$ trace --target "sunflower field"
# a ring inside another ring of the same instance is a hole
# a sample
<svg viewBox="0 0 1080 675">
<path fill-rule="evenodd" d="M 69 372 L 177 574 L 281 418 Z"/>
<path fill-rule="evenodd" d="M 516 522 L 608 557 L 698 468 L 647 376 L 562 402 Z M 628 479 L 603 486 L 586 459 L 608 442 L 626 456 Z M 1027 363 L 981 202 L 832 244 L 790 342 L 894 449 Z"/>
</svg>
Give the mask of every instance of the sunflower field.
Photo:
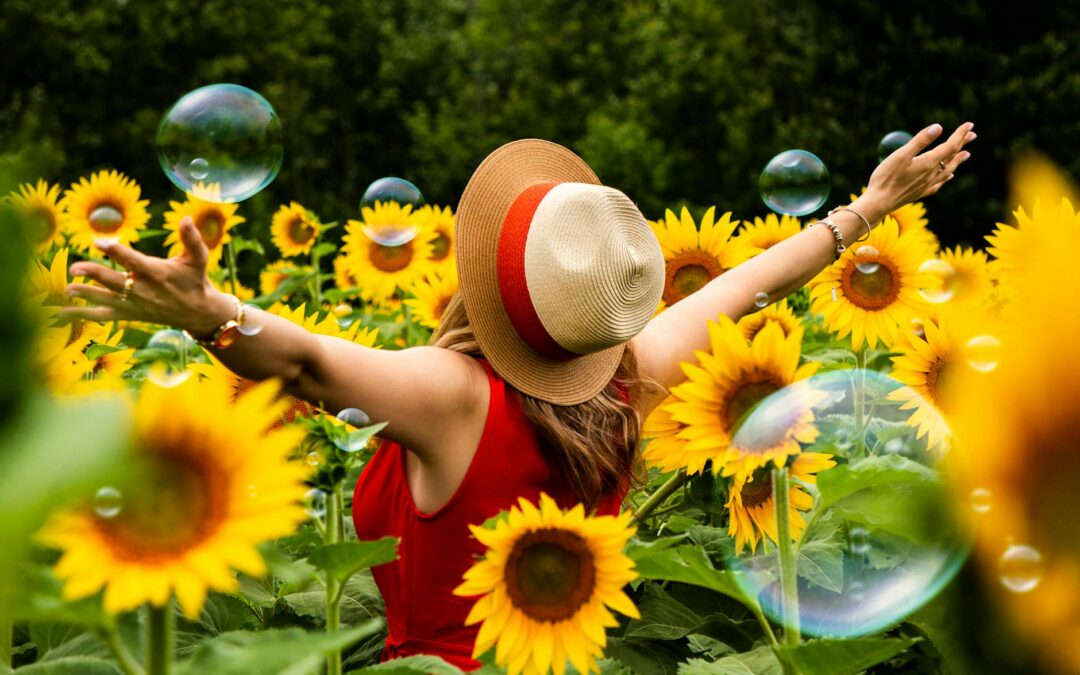
<svg viewBox="0 0 1080 675">
<path fill-rule="evenodd" d="M 1032 155 L 1013 166 L 1011 219 L 987 226 L 984 247 L 940 248 L 923 202 L 902 207 L 798 292 L 785 299 L 759 298 L 757 311 L 736 321 L 720 315 L 709 325 L 710 349 L 682 367 L 687 378 L 645 422 L 641 476 L 615 517 L 561 509 L 549 498 L 519 504 L 471 530 L 486 550 L 454 592 L 476 601 L 466 623 L 480 627 L 474 653 L 491 673 L 858 673 L 1080 672 L 1080 554 L 1075 533 L 1079 396 L 1080 199 L 1071 181 L 1046 159 Z M 190 216 L 209 249 L 209 279 L 242 300 L 319 334 L 393 351 L 427 343 L 456 289 L 453 209 L 381 202 L 336 220 L 290 200 L 265 223 L 246 218 L 243 204 L 224 204 L 189 193 L 155 220 L 136 180 L 115 170 L 101 170 L 65 186 L 34 180 L 11 186 L 0 213 L 11 246 L 0 247 L 3 314 L 0 434 L 0 669 L 30 674 L 289 673 L 461 673 L 434 655 L 378 661 L 386 635 L 383 605 L 370 570 L 395 559 L 397 540 L 358 541 L 349 514 L 356 479 L 376 449 L 382 424 L 358 410 L 327 411 L 230 372 L 180 330 L 136 322 L 57 321 L 58 310 L 87 301 L 67 295 L 72 263 L 101 258 L 93 242 L 104 235 L 158 256 L 179 254 L 178 223 Z M 809 224 L 791 216 L 745 216 L 710 208 L 697 218 L 684 208 L 650 222 L 666 258 L 666 281 L 659 312 Z M 369 236 L 381 227 L 406 227 L 412 238 L 389 246 Z"/>
</svg>

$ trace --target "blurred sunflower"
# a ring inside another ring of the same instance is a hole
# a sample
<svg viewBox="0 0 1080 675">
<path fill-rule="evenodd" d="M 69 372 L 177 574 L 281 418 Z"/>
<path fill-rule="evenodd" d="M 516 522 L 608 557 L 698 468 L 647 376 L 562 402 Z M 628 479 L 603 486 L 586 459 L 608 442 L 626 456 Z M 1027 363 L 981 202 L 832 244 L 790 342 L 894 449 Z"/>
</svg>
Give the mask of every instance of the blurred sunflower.
<svg viewBox="0 0 1080 675">
<path fill-rule="evenodd" d="M 761 251 L 761 249 L 731 238 L 738 221 L 731 221 L 731 212 L 725 213 L 717 222 L 714 216 L 715 208 L 711 207 L 703 214 L 700 232 L 689 212 L 684 206 L 678 218 L 671 210 L 667 210 L 663 221 L 649 221 L 661 247 L 665 260 L 665 283 L 662 299 L 665 306 L 670 306 L 706 285 L 711 280 Z"/>
<path fill-rule="evenodd" d="M 434 272 L 444 275 L 456 274 L 454 239 L 455 217 L 450 207 L 443 207 L 426 205 L 417 211 L 416 216 L 423 229 L 433 232 L 431 239 L 431 251 L 428 259 Z"/>
<path fill-rule="evenodd" d="M 335 284 L 335 288 L 341 291 L 350 291 L 359 287 L 359 282 L 352 273 L 346 256 L 342 255 L 338 255 L 333 261 Z"/>
<path fill-rule="evenodd" d="M 445 275 L 435 273 L 429 274 L 422 279 L 415 281 L 409 289 L 413 297 L 404 300 L 404 304 L 412 310 L 412 316 L 416 321 L 433 330 L 438 328 L 444 312 L 451 299 L 458 289 L 458 282 L 456 273 L 452 272 Z"/>
<path fill-rule="evenodd" d="M 396 246 L 387 246 L 370 239 L 363 229 L 404 229 L 412 226 L 414 216 L 409 205 L 404 207 L 395 202 L 377 202 L 374 207 L 362 207 L 362 221 L 348 220 L 343 248 L 349 273 L 357 280 L 361 295 L 366 300 L 380 300 L 390 297 L 399 289 L 406 289 L 414 280 L 431 271 L 432 243 L 436 236 L 434 230 L 421 228 L 411 240 Z"/>
<path fill-rule="evenodd" d="M 492 529 L 470 526 L 473 536 L 488 548 L 485 555 L 464 574 L 465 581 L 453 591 L 456 596 L 480 596 L 466 619 L 466 625 L 480 624 L 474 648 L 474 659 L 495 646 L 495 662 L 511 673 L 565 673 L 567 659 L 580 674 L 599 670 L 595 660 L 602 655 L 606 640 L 605 628 L 618 625 L 609 608 L 633 618 L 641 618 L 637 609 L 622 588 L 637 577 L 633 561 L 622 551 L 634 531 L 629 525 L 629 511 L 617 516 L 586 517 L 582 504 L 563 512 L 549 496 L 541 494 L 539 508 L 522 498 Z"/>
<path fill-rule="evenodd" d="M 700 473 L 709 460 L 714 474 L 748 473 L 771 462 L 782 467 L 788 456 L 800 453 L 800 443 L 811 443 L 818 435 L 811 408 L 814 392 L 793 390 L 782 398 L 787 405 L 767 435 L 745 433 L 737 444 L 735 437 L 744 416 L 772 394 L 817 372 L 818 363 L 799 365 L 801 332 L 785 337 L 779 324 L 769 322 L 749 343 L 731 318 L 721 315 L 718 322 L 709 322 L 710 352 L 696 352 L 699 364 L 681 364 L 688 380 L 671 388 L 669 402 L 661 406 L 650 429 L 666 430 L 669 434 L 653 437 L 643 451 L 644 459 L 665 469 L 684 468 L 691 473 Z M 675 434 L 669 432 L 673 422 L 683 426 Z"/>
<path fill-rule="evenodd" d="M 319 311 L 308 315 L 306 311 L 306 303 L 302 303 L 298 308 L 292 308 L 280 303 L 276 303 L 265 310 L 271 313 L 285 318 L 312 333 L 343 339 L 367 347 L 375 347 L 375 343 L 378 333 L 377 329 L 367 329 L 362 327 L 360 322 L 354 321 L 346 328 L 342 328 L 340 324 L 332 314 L 327 314 L 320 319 Z"/>
<path fill-rule="evenodd" d="M 69 252 L 66 247 L 57 251 L 49 267 L 35 259 L 33 267 L 29 271 L 27 292 L 32 301 L 40 305 L 55 308 L 87 305 L 84 300 L 69 297 L 65 292 L 68 281 L 68 270 Z M 77 345 L 80 350 L 85 349 L 89 342 L 104 335 L 109 330 L 100 323 L 78 319 L 56 324 L 54 319 L 49 320 L 57 335 L 64 334 L 64 346 Z M 77 283 L 83 281 L 83 277 L 77 277 L 70 280 Z M 47 316 L 54 316 L 56 311 L 50 311 Z"/>
<path fill-rule="evenodd" d="M 100 326 L 83 322 L 86 329 L 81 329 L 73 339 L 73 330 L 68 326 L 55 324 L 59 306 L 47 305 L 39 305 L 37 309 L 43 325 L 39 330 L 34 343 L 34 362 L 47 389 L 52 393 L 58 395 L 74 395 L 86 393 L 85 377 L 93 369 L 93 364 L 84 353 L 92 338 L 105 331 Z"/>
<path fill-rule="evenodd" d="M 96 172 L 89 178 L 82 178 L 65 192 L 62 203 L 64 210 L 62 227 L 70 236 L 70 244 L 76 251 L 85 252 L 90 250 L 95 240 L 101 238 L 112 239 L 124 244 L 130 244 L 138 239 L 140 230 L 144 229 L 150 217 L 147 210 L 148 200 L 140 200 L 141 190 L 137 183 L 119 172 L 113 170 Z"/>
<path fill-rule="evenodd" d="M 800 221 L 796 218 L 786 214 L 780 217 L 773 213 L 769 213 L 765 219 L 755 217 L 752 225 L 744 222 L 733 240 L 746 246 L 765 250 L 786 239 L 799 233 L 802 228 Z"/>
<path fill-rule="evenodd" d="M 910 202 L 887 214 L 897 222 L 901 235 L 910 232 L 915 232 L 917 238 L 936 252 L 940 247 L 937 237 L 929 228 L 929 222 L 926 216 L 927 211 L 925 205 L 921 202 Z M 853 201 L 858 197 L 852 193 L 849 198 Z M 863 187 L 861 192 L 865 193 L 867 188 Z"/>
<path fill-rule="evenodd" d="M 767 323 L 777 323 L 783 331 L 785 338 L 798 333 L 801 338 L 804 329 L 801 321 L 795 314 L 788 304 L 786 298 L 778 302 L 770 305 L 759 311 L 746 315 L 739 319 L 738 326 L 747 340 L 751 341 Z"/>
<path fill-rule="evenodd" d="M 10 201 L 17 209 L 26 230 L 30 243 L 39 251 L 46 251 L 54 245 L 62 244 L 62 231 L 61 226 L 64 215 L 64 208 L 60 198 L 60 185 L 49 186 L 45 180 L 39 180 L 37 184 L 21 184 L 17 191 L 10 194 Z"/>
<path fill-rule="evenodd" d="M 919 266 L 933 255 L 933 251 L 914 230 L 900 235 L 897 221 L 887 216 L 864 243 L 851 247 L 834 263 L 821 272 L 810 284 L 811 312 L 823 315 L 825 327 L 842 339 L 850 334 L 853 348 L 859 351 L 865 342 L 874 349 L 880 341 L 887 347 L 891 345 L 901 325 L 907 326 L 913 317 L 926 315 L 926 303 L 918 294 Z M 870 256 L 866 250 L 877 251 Z"/>
<path fill-rule="evenodd" d="M 1009 301 L 1019 296 L 1018 290 L 1020 283 L 1030 271 L 1033 252 L 1046 241 L 1055 238 L 1061 239 L 1060 245 L 1065 246 L 1080 236 L 1080 226 L 1075 221 L 1071 209 L 1061 207 L 1060 203 L 1038 200 L 1029 213 L 1023 206 L 1018 206 L 1014 214 L 1016 226 L 998 223 L 994 232 L 986 237 L 988 244 L 987 252 L 995 258 L 989 262 L 990 272 L 998 283 L 999 290 Z"/>
<path fill-rule="evenodd" d="M 135 349 L 124 347 L 122 330 L 102 341 L 96 341 L 95 345 L 103 347 L 98 354 L 91 359 L 91 374 L 99 379 L 107 380 L 115 384 L 122 384 L 121 378 L 130 367 L 134 359 Z"/>
<path fill-rule="evenodd" d="M 729 535 L 734 538 L 736 555 L 741 553 L 748 544 L 753 553 L 760 539 L 767 537 L 775 543 L 778 539 L 776 506 L 773 492 L 772 473 L 771 468 L 759 468 L 748 474 L 736 474 L 732 480 L 726 505 L 729 512 Z M 790 466 L 791 485 L 789 491 L 789 523 L 792 540 L 798 540 L 806 524 L 800 512 L 810 510 L 813 506 L 813 497 L 802 488 L 795 480 L 808 484 L 816 483 L 816 472 L 836 466 L 831 455 L 823 453 L 799 453 Z"/>
<path fill-rule="evenodd" d="M 225 293 L 232 293 L 233 285 L 226 279 L 224 274 L 217 274 L 211 273 L 209 277 L 211 284 L 218 290 Z M 245 302 L 253 299 L 256 296 L 254 290 L 247 287 L 240 283 L 237 283 L 235 296 L 240 300 Z"/>
<path fill-rule="evenodd" d="M 260 292 L 264 295 L 272 294 L 286 281 L 295 275 L 302 275 L 309 274 L 313 269 L 308 265 L 299 265 L 287 260 L 279 260 L 264 267 L 260 274 Z"/>
<path fill-rule="evenodd" d="M 256 381 L 241 377 L 229 369 L 212 355 L 207 353 L 208 363 L 193 363 L 188 366 L 189 370 L 201 376 L 207 380 L 211 380 L 223 387 L 229 392 L 233 401 L 237 401 L 250 390 L 258 385 Z M 278 396 L 279 400 L 284 401 L 287 407 L 281 412 L 279 421 L 275 422 L 274 427 L 294 422 L 297 417 L 310 417 L 315 414 L 316 408 L 305 401 L 282 392 Z"/>
<path fill-rule="evenodd" d="M 306 255 L 310 252 L 320 233 L 321 225 L 318 219 L 310 212 L 297 202 L 293 201 L 288 205 L 281 205 L 273 217 L 271 227 L 272 241 L 284 257 L 290 257 Z"/>
<path fill-rule="evenodd" d="M 1077 485 L 1080 478 L 1080 419 L 1075 412 L 1080 395 L 1080 314 L 1061 310 L 1080 297 L 1080 272 L 1075 264 L 1080 255 L 1080 214 L 1066 198 L 1052 202 L 1039 201 L 1020 233 L 1026 266 L 1007 279 L 1018 290 L 1010 305 L 1010 320 L 999 328 L 995 368 L 963 369 L 957 388 L 964 392 L 952 421 L 958 438 L 957 456 L 959 497 L 967 502 L 976 488 L 989 496 L 989 516 L 978 529 L 976 551 L 987 580 L 1019 630 L 1039 646 L 1034 652 L 1049 672 L 1080 672 L 1080 541 L 1074 528 L 1080 513 Z M 1028 555 L 1009 555 L 1019 550 Z"/>
<path fill-rule="evenodd" d="M 267 433 L 285 405 L 274 401 L 279 386 L 274 381 L 258 385 L 234 402 L 228 389 L 212 381 L 192 381 L 168 390 L 146 383 L 135 406 L 135 478 L 122 484 L 120 510 L 96 511 L 91 506 L 57 516 L 44 528 L 42 539 L 64 551 L 54 570 L 64 584 L 63 595 L 68 600 L 84 597 L 105 588 L 104 607 L 110 614 L 133 609 L 146 602 L 165 607 L 174 591 L 186 616 L 197 618 L 209 589 L 233 593 L 239 586 L 231 568 L 260 577 L 266 568 L 255 546 L 263 541 L 291 533 L 306 517 L 302 508 L 304 467 L 286 460 L 305 432 L 290 427 Z"/>
<path fill-rule="evenodd" d="M 169 247 L 167 255 L 176 257 L 185 251 L 179 236 L 179 224 L 186 217 L 191 217 L 193 222 L 208 250 L 208 269 L 213 270 L 218 269 L 225 245 L 231 241 L 230 229 L 246 220 L 236 214 L 238 204 L 207 201 L 189 192 L 185 202 L 169 201 L 170 209 L 164 213 L 164 227 L 169 233 L 165 240 L 165 245 Z"/>
<path fill-rule="evenodd" d="M 995 290 L 989 269 L 988 256 L 982 251 L 959 246 L 949 249 L 943 250 L 937 255 L 938 259 L 948 264 L 954 273 L 948 283 L 948 290 L 952 294 L 948 302 L 931 305 L 931 317 L 936 318 L 962 305 L 985 306 L 991 298 Z"/>
</svg>

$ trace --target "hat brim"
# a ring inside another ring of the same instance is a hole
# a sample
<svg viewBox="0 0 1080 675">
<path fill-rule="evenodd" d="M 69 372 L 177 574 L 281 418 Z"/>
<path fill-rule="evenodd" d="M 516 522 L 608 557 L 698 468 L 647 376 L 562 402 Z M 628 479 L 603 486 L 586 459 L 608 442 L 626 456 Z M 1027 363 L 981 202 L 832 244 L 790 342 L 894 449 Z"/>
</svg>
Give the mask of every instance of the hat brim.
<svg viewBox="0 0 1080 675">
<path fill-rule="evenodd" d="M 625 348 L 623 344 L 567 361 L 550 360 L 534 352 L 518 336 L 502 304 L 497 273 L 498 249 L 503 222 L 510 207 L 523 190 L 542 182 L 601 184 L 596 175 L 580 157 L 560 145 L 543 140 L 527 139 L 509 143 L 492 152 L 475 171 L 461 197 L 456 216 L 457 266 L 461 293 L 467 316 L 484 356 L 503 379 L 527 395 L 558 405 L 574 405 L 595 397 L 610 381 L 618 367 Z"/>
</svg>

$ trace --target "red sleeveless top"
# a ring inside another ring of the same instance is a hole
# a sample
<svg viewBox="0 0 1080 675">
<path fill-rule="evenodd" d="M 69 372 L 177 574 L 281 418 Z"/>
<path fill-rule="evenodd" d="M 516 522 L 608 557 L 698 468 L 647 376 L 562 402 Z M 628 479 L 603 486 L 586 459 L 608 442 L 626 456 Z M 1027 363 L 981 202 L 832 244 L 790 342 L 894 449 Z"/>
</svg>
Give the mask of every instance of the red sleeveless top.
<svg viewBox="0 0 1080 675">
<path fill-rule="evenodd" d="M 479 625 L 467 627 L 463 624 L 476 599 L 454 596 L 451 591 L 462 582 L 463 575 L 485 548 L 471 536 L 467 525 L 477 525 L 515 504 L 520 496 L 536 503 L 543 491 L 565 509 L 578 503 L 571 485 L 554 460 L 543 453 L 534 430 L 517 405 L 517 399 L 486 361 L 480 361 L 489 375 L 490 403 L 482 435 L 474 456 L 461 485 L 446 504 L 432 514 L 417 510 L 405 476 L 405 450 L 396 443 L 384 441 L 360 476 L 354 495 L 352 514 L 358 538 L 365 541 L 391 535 L 400 538 L 399 559 L 371 570 L 385 602 L 389 634 L 381 660 L 423 653 L 436 655 L 464 670 L 474 670 L 481 664 L 470 657 Z M 621 491 L 604 500 L 597 510 L 600 515 L 616 515 L 626 491 Z"/>
</svg>

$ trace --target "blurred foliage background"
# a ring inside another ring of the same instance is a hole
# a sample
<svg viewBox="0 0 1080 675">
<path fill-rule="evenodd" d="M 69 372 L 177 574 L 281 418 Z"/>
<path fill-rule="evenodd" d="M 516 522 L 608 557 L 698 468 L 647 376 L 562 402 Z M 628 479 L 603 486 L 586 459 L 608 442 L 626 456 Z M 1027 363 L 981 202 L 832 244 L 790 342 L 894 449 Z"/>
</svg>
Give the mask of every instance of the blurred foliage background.
<svg viewBox="0 0 1080 675">
<path fill-rule="evenodd" d="M 541 137 L 568 145 L 584 155 L 605 182 L 626 190 L 650 218 L 684 202 L 696 209 L 715 203 L 743 218 L 764 213 L 756 188 L 757 173 L 774 153 L 795 146 L 820 154 L 833 174 L 831 205 L 862 187 L 876 163 L 876 143 L 884 133 L 939 121 L 948 127 L 973 119 L 981 136 L 961 177 L 929 205 L 931 221 L 944 243 L 978 243 L 994 222 L 1005 218 L 1005 165 L 1019 148 L 1038 146 L 1074 175 L 1080 174 L 1080 103 L 1080 21 L 1073 2 L 990 3 L 972 0 L 883 3 L 866 0 L 593 1 L 535 0 L 6 0 L 0 6 L 0 165 L 21 160 L 42 177 L 65 183 L 102 166 L 120 169 L 139 181 L 159 212 L 178 194 L 157 167 L 153 144 L 158 118 L 176 98 L 192 88 L 214 82 L 237 82 L 262 92 L 278 110 L 286 127 L 286 163 L 277 182 L 244 209 L 249 219 L 267 223 L 273 207 L 294 198 L 329 220 L 355 216 L 362 189 L 376 177 L 398 174 L 420 184 L 429 202 L 453 204 L 476 164 L 495 146 L 518 137 Z"/>
</svg>

